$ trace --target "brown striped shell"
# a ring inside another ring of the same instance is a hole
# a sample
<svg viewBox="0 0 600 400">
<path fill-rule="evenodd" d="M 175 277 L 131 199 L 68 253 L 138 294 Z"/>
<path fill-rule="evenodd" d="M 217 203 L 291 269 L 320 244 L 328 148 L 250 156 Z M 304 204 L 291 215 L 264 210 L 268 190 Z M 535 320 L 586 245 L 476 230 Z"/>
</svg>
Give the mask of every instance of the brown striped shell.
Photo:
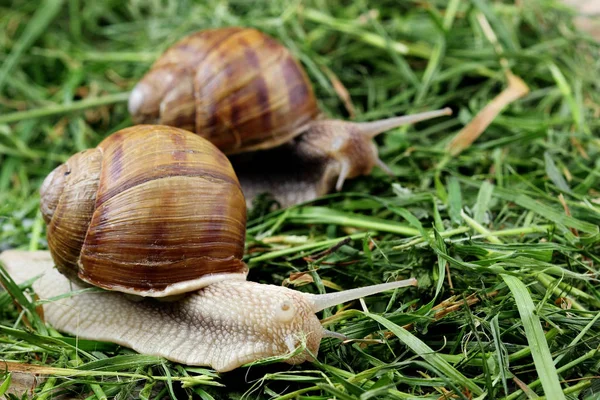
<svg viewBox="0 0 600 400">
<path fill-rule="evenodd" d="M 304 70 L 287 49 L 271 37 L 254 29 L 235 27 L 200 31 L 183 38 L 167 50 L 154 64 L 151 69 L 135 87 L 129 99 L 129 109 L 135 123 L 157 123 L 174 126 L 196 132 L 209 140 L 227 154 L 270 148 L 288 141 L 304 131 L 319 113 L 311 85 Z"/>
<path fill-rule="evenodd" d="M 41 188 L 41 210 L 47 225 L 48 246 L 59 271 L 73 279 L 79 279 L 103 288 L 146 296 L 161 297 L 195 290 L 219 279 L 245 279 L 247 267 L 241 260 L 244 251 L 246 212 L 244 197 L 236 176 L 227 157 L 209 142 L 184 130 L 165 126 L 140 125 L 117 132 L 107 138 L 96 148 L 77 153 L 47 176 Z"/>
</svg>

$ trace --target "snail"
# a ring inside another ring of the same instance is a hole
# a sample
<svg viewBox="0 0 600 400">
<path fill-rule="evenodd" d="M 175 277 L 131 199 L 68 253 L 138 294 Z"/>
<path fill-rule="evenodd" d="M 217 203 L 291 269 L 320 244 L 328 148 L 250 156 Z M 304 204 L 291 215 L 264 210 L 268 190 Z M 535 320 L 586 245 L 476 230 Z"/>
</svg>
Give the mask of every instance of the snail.
<svg viewBox="0 0 600 400">
<path fill-rule="evenodd" d="M 43 318 L 55 328 L 82 338 L 114 342 L 145 354 L 162 356 L 170 360 L 190 365 L 206 365 L 222 372 L 268 357 L 292 354 L 286 361 L 294 365 L 316 357 L 322 336 L 343 337 L 323 329 L 315 313 L 325 308 L 382 291 L 417 284 L 414 279 L 386 283 L 334 293 L 314 295 L 284 287 L 246 281 L 248 269 L 242 259 L 245 237 L 246 207 L 239 183 L 227 158 L 213 145 L 199 136 L 174 127 L 141 125 L 116 132 L 93 149 L 77 153 L 49 174 L 41 186 L 41 210 L 47 225 L 49 252 L 4 251 L 0 259 L 16 282 L 23 282 L 38 276 L 32 287 L 43 302 Z M 107 290 L 70 293 L 91 285 Z"/>
<path fill-rule="evenodd" d="M 392 176 L 392 172 L 379 158 L 377 148 L 373 140 L 376 135 L 402 125 L 451 114 L 450 108 L 370 122 L 355 123 L 324 118 L 318 108 L 311 84 L 303 68 L 287 49 L 273 38 L 255 29 L 236 27 L 203 30 L 184 37 L 168 49 L 153 65 L 150 70 L 133 89 L 129 98 L 128 107 L 134 123 L 155 123 L 174 126 L 198 133 L 213 143 L 230 157 L 241 184 L 249 206 L 257 195 L 268 191 L 283 207 L 314 199 L 335 189 L 340 192 L 346 179 L 369 174 L 376 165 Z"/>
</svg>

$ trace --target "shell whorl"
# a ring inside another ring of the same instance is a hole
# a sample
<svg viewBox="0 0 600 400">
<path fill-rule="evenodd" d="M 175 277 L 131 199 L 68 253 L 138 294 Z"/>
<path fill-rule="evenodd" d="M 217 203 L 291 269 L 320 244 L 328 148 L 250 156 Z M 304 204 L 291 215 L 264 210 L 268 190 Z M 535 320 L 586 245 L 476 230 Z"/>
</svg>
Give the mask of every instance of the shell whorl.
<svg viewBox="0 0 600 400">
<path fill-rule="evenodd" d="M 273 38 L 254 29 L 240 28 L 226 28 L 201 31 L 188 36 L 176 43 L 163 54 L 133 90 L 129 102 L 129 109 L 135 123 L 160 123 L 194 131 L 209 140 L 227 154 L 270 148 L 286 142 L 304 131 L 319 113 L 312 87 L 304 70 L 287 49 Z"/>
<path fill-rule="evenodd" d="M 244 199 L 239 183 L 227 158 L 209 142 L 188 132 L 172 127 L 143 125 L 122 130 L 108 137 L 95 149 L 76 154 L 50 174 L 42 187 L 42 211 L 48 223 L 48 245 L 59 270 L 72 279 L 75 275 L 84 281 L 107 289 L 143 295 L 160 297 L 190 291 L 223 278 L 244 279 L 248 269 L 241 260 L 244 249 L 246 212 Z"/>
<path fill-rule="evenodd" d="M 40 188 L 40 206 L 43 218 L 46 223 L 50 222 L 58 205 L 58 202 L 64 189 L 68 168 L 66 164 L 62 164 L 55 168 L 44 180 Z"/>
<path fill-rule="evenodd" d="M 78 281 L 78 268 L 79 255 L 84 244 L 85 238 L 90 221 L 93 215 L 98 187 L 102 156 L 98 149 L 92 149 L 75 154 L 65 163 L 54 169 L 43 182 L 40 191 L 41 198 L 40 205 L 43 217 L 47 224 L 48 245 L 59 270 L 71 279 Z"/>
</svg>

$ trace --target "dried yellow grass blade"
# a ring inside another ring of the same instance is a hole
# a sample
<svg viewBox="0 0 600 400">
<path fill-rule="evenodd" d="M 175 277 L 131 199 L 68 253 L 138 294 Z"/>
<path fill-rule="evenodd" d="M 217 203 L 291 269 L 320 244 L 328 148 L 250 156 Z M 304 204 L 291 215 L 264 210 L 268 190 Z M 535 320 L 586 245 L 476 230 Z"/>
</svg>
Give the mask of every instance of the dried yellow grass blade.
<svg viewBox="0 0 600 400">
<path fill-rule="evenodd" d="M 510 72 L 507 72 L 508 87 L 488 103 L 453 139 L 449 144 L 447 148 L 448 152 L 454 157 L 470 146 L 485 130 L 507 105 L 527 94 L 530 90 L 523 80 Z"/>
<path fill-rule="evenodd" d="M 342 101 L 349 115 L 350 119 L 354 119 L 356 115 L 355 108 L 350 95 L 347 89 L 337 76 L 333 71 L 326 67 L 322 67 L 322 69 L 325 73 L 329 79 L 335 91 L 338 96 Z"/>
</svg>

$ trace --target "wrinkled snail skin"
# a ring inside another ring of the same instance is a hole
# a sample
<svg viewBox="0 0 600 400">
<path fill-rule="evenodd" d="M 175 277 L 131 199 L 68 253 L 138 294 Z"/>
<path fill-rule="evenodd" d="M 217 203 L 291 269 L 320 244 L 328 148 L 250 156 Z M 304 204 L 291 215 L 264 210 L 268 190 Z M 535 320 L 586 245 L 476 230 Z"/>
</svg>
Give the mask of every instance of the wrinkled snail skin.
<svg viewBox="0 0 600 400">
<path fill-rule="evenodd" d="M 83 287 L 70 281 L 55 269 L 50 253 L 45 251 L 30 252 L 10 250 L 0 254 L 0 260 L 17 284 L 37 277 L 32 286 L 40 300 L 54 299 L 43 303 L 43 314 L 46 322 L 58 330 L 86 339 L 113 342 L 133 349 L 143 354 L 161 356 L 169 360 L 186 364 L 210 366 L 221 373 L 267 357 L 287 355 L 304 342 L 306 346 L 301 352 L 285 361 L 294 365 L 314 358 L 317 354 L 320 342 L 323 336 L 344 337 L 322 328 L 315 313 L 333 305 L 386 290 L 417 284 L 414 279 L 383 284 L 336 293 L 317 295 L 306 294 L 287 288 L 237 280 L 225 280 L 211 284 L 177 301 L 163 302 L 150 298 L 132 301 L 130 296 L 119 292 L 86 292 L 64 296 Z"/>
<path fill-rule="evenodd" d="M 268 192 L 284 207 L 315 199 L 334 190 L 341 190 L 345 180 L 370 173 L 376 165 L 392 176 L 391 171 L 378 157 L 373 138 L 378 134 L 402 125 L 450 114 L 448 109 L 364 123 L 354 123 L 325 119 L 319 110 L 312 86 L 302 66 L 284 46 L 268 35 L 251 28 L 230 27 L 200 31 L 182 38 L 163 53 L 131 92 L 128 107 L 134 123 L 157 123 L 175 126 L 195 132 L 213 143 L 230 157 L 240 180 L 249 207 L 257 195 Z M 235 155 L 256 152 L 254 156 Z M 277 164 L 283 158 L 284 164 Z"/>
<path fill-rule="evenodd" d="M 56 329 L 86 339 L 113 342 L 133 349 L 143 354 L 161 356 L 173 361 L 189 365 L 206 365 L 223 372 L 260 359 L 290 353 L 305 338 L 308 350 L 289 359 L 289 363 L 296 364 L 312 359 L 311 354 L 317 354 L 323 330 L 308 301 L 298 292 L 283 287 L 236 280 L 227 280 L 212 284 L 175 302 L 161 302 L 150 298 L 134 301 L 117 292 L 83 293 L 43 304 L 44 316 L 47 322 Z M 42 301 L 83 288 L 76 283 L 72 283 L 55 269 L 49 253 L 40 251 L 35 253 L 7 251 L 0 256 L 0 260 L 7 266 L 13 278 L 20 283 L 37 275 L 42 275 L 34 284 L 33 288 Z"/>
</svg>

